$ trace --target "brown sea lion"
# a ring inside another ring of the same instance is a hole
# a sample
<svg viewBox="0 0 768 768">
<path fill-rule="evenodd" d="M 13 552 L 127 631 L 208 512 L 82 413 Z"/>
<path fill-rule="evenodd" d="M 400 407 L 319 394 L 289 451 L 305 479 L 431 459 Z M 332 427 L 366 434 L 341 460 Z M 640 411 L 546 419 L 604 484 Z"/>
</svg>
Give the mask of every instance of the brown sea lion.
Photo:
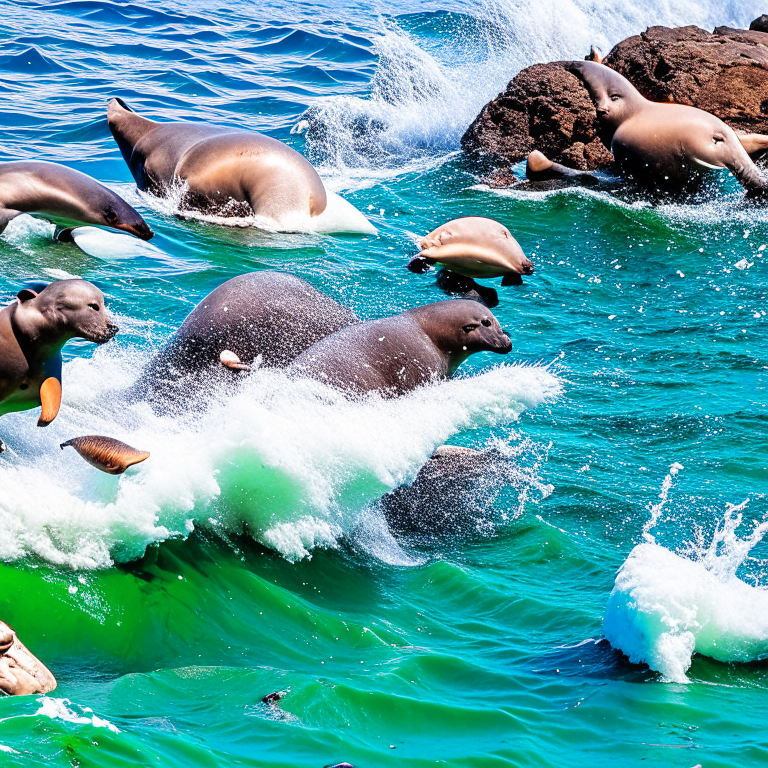
<svg viewBox="0 0 768 768">
<path fill-rule="evenodd" d="M 198 397 L 206 397 L 207 388 L 236 380 L 236 370 L 248 369 L 253 362 L 270 367 L 284 367 L 313 344 L 328 335 L 357 321 L 353 312 L 319 291 L 303 279 L 277 271 L 259 271 L 237 276 L 217 287 L 196 306 L 167 344 L 148 364 L 131 390 L 132 398 L 146 400 L 160 410 L 173 405 L 192 406 Z"/>
<path fill-rule="evenodd" d="M 110 189 L 83 173 L 55 163 L 40 161 L 13 161 L 0 163 L 0 233 L 4 230 L 10 220 L 23 213 L 39 214 L 65 226 L 77 223 L 100 225 L 124 231 L 144 240 L 152 239 L 153 232 L 136 210 Z"/>
<path fill-rule="evenodd" d="M 465 359 L 476 352 L 489 351 L 507 355 L 513 345 L 494 316 L 485 306 L 475 301 L 459 299 L 439 302 L 416 308 L 395 316 L 357 324 L 341 330 L 316 343 L 296 358 L 289 368 L 295 375 L 314 378 L 351 394 L 361 394 L 374 391 L 388 397 L 401 395 L 419 386 L 450 377 Z"/>
<path fill-rule="evenodd" d="M 332 193 L 328 193 L 314 167 L 299 153 L 280 141 L 259 133 L 236 128 L 185 122 L 159 123 L 135 114 L 121 99 L 113 99 L 108 106 L 107 116 L 110 129 L 139 188 L 165 198 L 179 187 L 183 189 L 179 210 L 195 211 L 226 218 L 263 217 L 285 232 L 305 228 L 302 222 L 316 220 L 325 213 L 329 200 L 334 200 L 334 211 L 345 220 L 325 223 L 323 231 L 358 231 L 375 233 L 375 228 L 350 204 Z"/>
<path fill-rule="evenodd" d="M 603 64 L 591 61 L 568 62 L 567 68 L 583 80 L 594 102 L 603 137 L 613 153 L 617 172 L 647 188 L 664 193 L 677 193 L 695 190 L 707 169 L 728 168 L 751 196 L 768 194 L 768 181 L 754 163 L 736 133 L 716 116 L 694 107 L 677 104 L 651 102 L 643 97 L 626 78 Z M 558 175 L 573 176 L 571 170 L 550 162 L 542 155 L 531 158 L 526 173 L 530 180 L 551 179 Z M 761 148 L 761 138 L 750 134 L 743 139 L 749 147 Z M 578 171 L 577 181 L 585 177 Z"/>
<path fill-rule="evenodd" d="M 55 689 L 57 684 L 53 675 L 21 642 L 13 629 L 0 620 L 0 691 L 9 695 L 24 695 L 49 693 Z"/>
<path fill-rule="evenodd" d="M 15 301 L 0 311 L 0 415 L 43 406 L 38 426 L 47 426 L 57 415 L 61 401 L 61 376 L 62 364 L 61 349 L 68 340 L 77 337 L 99 344 L 109 341 L 118 332 L 118 327 L 111 322 L 105 310 L 103 293 L 95 286 L 85 280 L 71 279 L 51 283 L 39 292 L 26 288 L 19 292 Z"/>
<path fill-rule="evenodd" d="M 495 220 L 483 217 L 471 216 L 452 220 L 435 229 L 420 241 L 421 252 L 409 263 L 409 270 L 422 272 L 434 264 L 440 264 L 455 273 L 473 279 L 503 277 L 502 285 L 521 284 L 521 275 L 531 275 L 535 266 L 525 255 L 521 247 L 506 227 Z"/>
</svg>

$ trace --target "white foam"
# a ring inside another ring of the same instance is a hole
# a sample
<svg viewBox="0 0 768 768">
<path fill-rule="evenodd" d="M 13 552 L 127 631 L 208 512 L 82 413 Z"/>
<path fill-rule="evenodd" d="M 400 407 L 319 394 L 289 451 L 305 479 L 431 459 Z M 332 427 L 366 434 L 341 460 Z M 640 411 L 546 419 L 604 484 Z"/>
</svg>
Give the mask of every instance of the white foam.
<svg viewBox="0 0 768 768">
<path fill-rule="evenodd" d="M 85 708 L 81 711 L 91 714 L 79 714 L 72 708 L 72 704 L 69 699 L 48 697 L 42 697 L 37 700 L 41 705 L 35 714 L 37 716 L 44 716 L 52 719 L 56 719 L 75 724 L 88 724 L 96 727 L 105 728 L 115 733 L 120 733 L 119 729 L 110 722 L 97 716 L 89 708 Z"/>
<path fill-rule="evenodd" d="M 187 534 L 198 524 L 240 532 L 245 522 L 254 536 L 292 560 L 306 555 L 315 547 L 334 546 L 340 537 L 354 529 L 359 516 L 369 504 L 394 487 L 412 478 L 437 446 L 462 430 L 514 423 L 522 410 L 559 395 L 559 378 L 539 367 L 501 365 L 476 376 L 456 379 L 389 401 L 372 396 L 355 402 L 316 382 L 291 380 L 276 370 L 257 370 L 248 377 L 237 395 L 212 403 L 209 412 L 194 420 L 156 416 L 145 404 L 128 405 L 109 396 L 109 389 L 127 386 L 139 367 L 127 351 L 102 347 L 89 360 L 77 359 L 64 365 L 64 400 L 58 419 L 44 431 L 35 429 L 33 412 L 3 416 L 3 438 L 10 448 L 0 459 L 0 558 L 11 561 L 31 554 L 75 568 L 108 567 L 113 561 L 139 558 L 149 543 Z M 151 453 L 150 459 L 117 478 L 97 472 L 72 451 L 60 452 L 58 443 L 82 434 L 105 434 Z"/>
</svg>

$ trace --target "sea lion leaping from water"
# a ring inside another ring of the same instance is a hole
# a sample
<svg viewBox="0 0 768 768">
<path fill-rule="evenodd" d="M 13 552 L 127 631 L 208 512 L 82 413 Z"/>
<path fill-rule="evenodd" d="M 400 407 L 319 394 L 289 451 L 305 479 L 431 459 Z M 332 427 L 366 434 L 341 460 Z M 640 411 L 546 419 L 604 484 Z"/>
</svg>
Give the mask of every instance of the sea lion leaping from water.
<svg viewBox="0 0 768 768">
<path fill-rule="evenodd" d="M 388 398 L 401 395 L 419 386 L 450 377 L 465 359 L 476 352 L 487 351 L 506 354 L 512 350 L 512 344 L 494 316 L 485 306 L 476 301 L 457 299 L 419 307 L 395 316 L 357 324 L 341 330 L 316 343 L 297 358 L 288 369 L 296 375 L 313 378 L 353 395 L 376 391 Z"/>
<path fill-rule="evenodd" d="M 41 161 L 14 161 L 0 163 L 0 233 L 11 220 L 22 213 L 39 214 L 70 227 L 74 222 L 104 226 L 124 231 L 144 240 L 152 239 L 153 232 L 138 212 L 118 195 L 97 181 L 83 173 L 59 164 Z"/>
<path fill-rule="evenodd" d="M 183 188 L 180 210 L 196 211 L 226 218 L 262 217 L 273 222 L 280 229 L 296 231 L 325 212 L 329 198 L 322 181 L 313 166 L 299 153 L 280 141 L 259 133 L 236 128 L 185 122 L 159 123 L 136 114 L 121 99 L 113 99 L 108 106 L 107 116 L 110 129 L 139 188 L 165 198 L 179 187 Z M 356 214 L 367 227 L 362 231 L 376 232 L 356 209 Z"/>
<path fill-rule="evenodd" d="M 56 418 L 61 402 L 61 376 L 62 364 L 61 349 L 68 340 L 77 337 L 102 345 L 114 337 L 119 328 L 110 321 L 105 309 L 103 294 L 97 287 L 84 280 L 73 279 L 54 282 L 39 292 L 26 288 L 21 291 L 14 302 L 0 311 L 0 415 L 43 406 L 38 426 L 47 426 Z"/>
<path fill-rule="evenodd" d="M 595 105 L 604 140 L 610 145 L 618 172 L 645 187 L 665 193 L 677 193 L 694 189 L 701 180 L 703 170 L 725 168 L 729 169 L 751 196 L 768 196 L 768 181 L 749 157 L 747 149 L 751 148 L 755 151 L 768 143 L 768 138 L 752 135 L 740 138 L 728 125 L 714 115 L 697 108 L 679 104 L 657 103 L 646 100 L 626 78 L 603 64 L 592 61 L 573 61 L 566 67 L 584 82 Z M 540 153 L 534 153 L 529 160 L 526 176 L 533 181 L 576 175 L 581 179 L 585 175 L 550 162 Z"/>
</svg>

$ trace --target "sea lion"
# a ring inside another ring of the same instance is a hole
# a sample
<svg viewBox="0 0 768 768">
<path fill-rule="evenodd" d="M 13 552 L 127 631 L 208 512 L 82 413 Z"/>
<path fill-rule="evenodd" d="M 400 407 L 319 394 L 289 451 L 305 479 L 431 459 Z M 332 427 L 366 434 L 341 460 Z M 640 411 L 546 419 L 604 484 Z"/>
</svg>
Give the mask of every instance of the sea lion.
<svg viewBox="0 0 768 768">
<path fill-rule="evenodd" d="M 131 390 L 132 398 L 146 400 L 161 410 L 173 404 L 192 405 L 197 395 L 205 398 L 207 386 L 236 381 L 238 369 L 247 369 L 258 357 L 258 364 L 270 367 L 284 367 L 313 344 L 328 335 L 357 321 L 353 312 L 319 291 L 303 279 L 277 271 L 261 271 L 243 274 L 227 281 L 215 289 L 196 306 L 167 344 L 148 364 Z"/>
<path fill-rule="evenodd" d="M 386 397 L 398 396 L 424 384 L 449 378 L 465 359 L 476 352 L 485 351 L 507 354 L 512 348 L 512 343 L 492 313 L 477 301 L 456 299 L 422 306 L 395 316 L 349 326 L 316 343 L 296 358 L 289 369 L 295 376 L 311 377 L 353 395 L 376 391 Z"/>
<path fill-rule="evenodd" d="M 110 321 L 105 309 L 103 293 L 95 286 L 85 280 L 71 279 L 54 282 L 38 292 L 30 288 L 21 289 L 14 302 L 0 310 L 0 415 L 43 406 L 38 426 L 47 426 L 56 418 L 61 402 L 61 376 L 62 364 L 61 349 L 68 340 L 78 337 L 101 345 L 114 337 L 119 328 Z"/>
<path fill-rule="evenodd" d="M 96 468 L 108 474 L 116 475 L 123 474 L 129 467 L 144 461 L 150 456 L 150 452 L 138 450 L 117 439 L 96 435 L 89 435 L 71 439 L 60 444 L 60 448 L 71 447 L 90 464 Z"/>
<path fill-rule="evenodd" d="M 728 168 L 751 196 L 768 194 L 768 181 L 753 162 L 736 133 L 716 116 L 694 107 L 677 104 L 651 102 L 643 97 L 626 78 L 603 64 L 592 61 L 573 61 L 566 67 L 584 82 L 595 104 L 602 137 L 613 153 L 617 172 L 642 186 L 665 194 L 695 191 L 706 169 Z M 550 162 L 541 155 L 528 162 L 527 175 L 532 180 L 552 178 L 561 173 L 571 176 L 570 170 Z M 744 136 L 744 141 L 751 146 L 760 146 L 759 136 Z"/>
<path fill-rule="evenodd" d="M 138 212 L 118 195 L 94 179 L 83 173 L 59 164 L 41 161 L 13 161 L 0 163 L 0 233 L 11 220 L 22 213 L 38 214 L 66 226 L 76 223 L 94 224 L 125 231 L 143 240 L 150 240 L 154 233 Z"/>
<path fill-rule="evenodd" d="M 56 680 L 52 674 L 21 642 L 13 629 L 0 620 L 0 691 L 8 695 L 46 694 L 54 690 L 57 686 Z"/>
<path fill-rule="evenodd" d="M 458 274 L 473 279 L 503 277 L 502 285 L 522 284 L 521 275 L 531 275 L 535 266 L 525 255 L 518 243 L 506 227 L 495 220 L 483 217 L 470 216 L 452 220 L 435 229 L 423 238 L 420 243 L 421 252 L 409 262 L 409 269 L 422 272 L 437 263 Z"/>
<path fill-rule="evenodd" d="M 114 99 L 108 105 L 107 116 L 110 129 L 139 188 L 165 198 L 175 190 L 183 190 L 178 208 L 228 218 L 260 217 L 273 222 L 277 229 L 288 231 L 305 228 L 307 222 L 321 216 L 326 210 L 329 198 L 341 200 L 365 223 L 365 231 L 376 231 L 348 202 L 328 193 L 315 169 L 301 154 L 279 141 L 260 133 L 236 128 L 185 122 L 159 123 L 135 114 L 121 99 Z"/>
</svg>

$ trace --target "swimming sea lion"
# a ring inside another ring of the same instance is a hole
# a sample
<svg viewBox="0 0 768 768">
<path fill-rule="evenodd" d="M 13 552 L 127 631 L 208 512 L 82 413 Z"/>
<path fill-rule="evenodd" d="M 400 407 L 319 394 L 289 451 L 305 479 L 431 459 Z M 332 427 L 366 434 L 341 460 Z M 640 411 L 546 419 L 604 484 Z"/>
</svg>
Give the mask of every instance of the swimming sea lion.
<svg viewBox="0 0 768 768">
<path fill-rule="evenodd" d="M 436 263 L 443 265 L 451 271 L 469 278 L 488 278 L 503 277 L 502 285 L 521 284 L 521 275 L 531 275 L 535 266 L 524 254 L 521 247 L 506 227 L 493 219 L 471 216 L 451 220 L 432 231 L 420 241 L 421 251 L 408 266 L 414 271 L 421 271 Z"/>
<path fill-rule="evenodd" d="M 94 224 L 122 230 L 144 240 L 152 238 L 153 232 L 136 210 L 110 189 L 83 173 L 55 163 L 39 161 L 14 161 L 0 163 L 0 233 L 11 220 L 22 213 L 34 213 L 67 225 L 74 223 Z"/>
<path fill-rule="evenodd" d="M 703 169 L 729 168 L 751 196 L 768 194 L 768 181 L 753 162 L 735 132 L 718 117 L 697 108 L 679 104 L 657 103 L 646 100 L 626 78 L 603 64 L 590 61 L 568 62 L 567 68 L 584 82 L 594 102 L 603 137 L 610 146 L 619 173 L 650 189 L 668 193 L 677 193 L 694 189 L 701 180 Z M 528 165 L 529 179 L 549 178 L 561 168 L 547 161 L 548 165 L 540 162 L 541 172 L 536 167 L 536 162 Z M 744 138 L 749 145 L 760 144 L 753 135 Z"/>
<path fill-rule="evenodd" d="M 56 680 L 52 674 L 20 641 L 14 630 L 0 620 L 0 690 L 8 695 L 44 694 L 53 691 L 57 686 Z"/>
<path fill-rule="evenodd" d="M 173 403 L 191 405 L 196 395 L 205 396 L 205 384 L 224 384 L 236 380 L 236 370 L 248 368 L 257 358 L 260 365 L 283 368 L 313 344 L 328 335 L 357 321 L 353 312 L 319 291 L 303 279 L 276 271 L 250 272 L 228 280 L 205 297 L 191 312 L 166 346 L 150 362 L 130 392 L 133 397 L 149 401 L 161 409 Z"/>
<path fill-rule="evenodd" d="M 68 340 L 77 337 L 99 344 L 109 341 L 118 332 L 118 327 L 111 322 L 105 310 L 103 294 L 98 288 L 85 280 L 71 279 L 51 283 L 38 293 L 30 288 L 22 289 L 13 303 L 0 310 L 0 415 L 43 406 L 38 426 L 46 426 L 56 418 L 61 402 L 61 376 L 62 364 L 61 349 Z"/>
<path fill-rule="evenodd" d="M 314 168 L 302 155 L 278 140 L 256 132 L 236 128 L 185 122 L 159 123 L 135 114 L 121 99 L 113 99 L 108 106 L 107 116 L 110 129 L 139 188 L 164 197 L 176 189 L 184 189 L 179 208 L 229 218 L 264 217 L 284 231 L 306 228 L 305 222 L 320 216 L 325 212 L 329 197 L 321 180 Z M 365 225 L 364 231 L 376 232 L 359 211 L 353 210 Z M 342 200 L 343 206 L 353 207 Z"/>
<path fill-rule="evenodd" d="M 340 330 L 315 344 L 295 359 L 289 370 L 299 376 L 311 377 L 351 394 L 361 394 L 374 391 L 388 397 L 401 395 L 421 385 L 450 377 L 462 362 L 473 353 L 484 351 L 506 354 L 512 350 L 512 343 L 490 311 L 477 301 L 458 299 L 439 302 L 416 308 L 395 316 L 357 324 Z"/>
</svg>

